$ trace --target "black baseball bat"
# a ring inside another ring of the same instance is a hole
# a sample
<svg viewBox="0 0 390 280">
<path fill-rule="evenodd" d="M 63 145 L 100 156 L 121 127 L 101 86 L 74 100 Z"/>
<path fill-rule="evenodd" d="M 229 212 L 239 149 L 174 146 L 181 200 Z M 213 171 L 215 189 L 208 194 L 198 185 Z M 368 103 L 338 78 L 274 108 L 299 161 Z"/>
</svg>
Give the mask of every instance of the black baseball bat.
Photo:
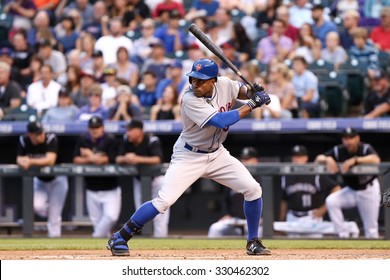
<svg viewBox="0 0 390 280">
<path fill-rule="evenodd" d="M 223 53 L 200 29 L 196 24 L 192 23 L 188 28 L 191 33 L 205 45 L 205 46 L 231 69 L 232 69 L 234 73 L 242 79 L 252 90 L 256 90 L 251 82 L 244 76 L 242 74 L 238 69 Z M 261 85 L 261 90 L 264 90 L 262 86 Z"/>
</svg>

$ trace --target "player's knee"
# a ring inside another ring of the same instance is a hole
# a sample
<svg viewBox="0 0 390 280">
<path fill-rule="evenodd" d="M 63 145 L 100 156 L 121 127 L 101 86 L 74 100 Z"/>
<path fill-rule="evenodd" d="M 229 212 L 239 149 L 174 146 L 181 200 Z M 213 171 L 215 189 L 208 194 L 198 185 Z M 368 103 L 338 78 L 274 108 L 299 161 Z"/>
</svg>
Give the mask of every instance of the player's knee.
<svg viewBox="0 0 390 280">
<path fill-rule="evenodd" d="M 155 208 L 161 213 L 165 213 L 174 202 L 173 200 L 171 203 L 171 201 L 164 199 L 163 199 L 159 196 L 158 196 L 152 200 L 152 203 Z"/>
<path fill-rule="evenodd" d="M 262 195 L 262 189 L 260 185 L 258 183 L 257 185 L 251 188 L 249 188 L 245 191 L 243 192 L 244 198 L 247 201 L 252 201 L 257 199 L 261 197 Z"/>
<path fill-rule="evenodd" d="M 338 202 L 333 195 L 330 195 L 326 198 L 325 203 L 326 201 L 326 206 L 328 209 L 335 208 L 337 206 Z"/>
</svg>

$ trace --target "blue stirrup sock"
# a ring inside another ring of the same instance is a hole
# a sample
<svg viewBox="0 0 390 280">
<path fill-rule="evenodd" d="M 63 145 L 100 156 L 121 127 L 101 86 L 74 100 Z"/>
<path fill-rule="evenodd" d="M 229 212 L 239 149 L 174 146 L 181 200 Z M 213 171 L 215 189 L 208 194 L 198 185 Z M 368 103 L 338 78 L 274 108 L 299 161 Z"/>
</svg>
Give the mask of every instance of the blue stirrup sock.
<svg viewBox="0 0 390 280">
<path fill-rule="evenodd" d="M 118 238 L 120 237 L 127 241 L 131 239 L 136 233 L 141 231 L 142 227 L 148 222 L 154 219 L 159 213 L 159 212 L 153 205 L 151 201 L 148 201 L 141 205 L 140 207 L 131 217 L 124 225 L 120 230 L 114 233 L 114 237 Z"/>
<path fill-rule="evenodd" d="M 248 240 L 259 237 L 258 236 L 258 235 L 260 220 L 262 212 L 262 197 L 259 197 L 261 198 L 251 201 L 244 201 L 244 213 L 247 220 L 248 230 Z"/>
</svg>

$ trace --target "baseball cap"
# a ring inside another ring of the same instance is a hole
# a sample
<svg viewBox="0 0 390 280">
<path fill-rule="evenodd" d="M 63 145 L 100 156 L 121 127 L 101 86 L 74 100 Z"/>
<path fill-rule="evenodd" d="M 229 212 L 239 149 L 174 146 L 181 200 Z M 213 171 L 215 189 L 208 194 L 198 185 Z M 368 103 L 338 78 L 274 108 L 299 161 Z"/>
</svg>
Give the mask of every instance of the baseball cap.
<svg viewBox="0 0 390 280">
<path fill-rule="evenodd" d="M 95 57 L 93 58 L 98 57 L 103 57 L 103 54 L 101 50 L 95 50 L 92 55 L 92 57 Z"/>
<path fill-rule="evenodd" d="M 258 157 L 258 153 L 257 150 L 253 147 L 247 147 L 243 148 L 240 154 L 240 158 L 243 159 L 256 158 Z"/>
<path fill-rule="evenodd" d="M 27 131 L 28 133 L 39 134 L 43 132 L 43 128 L 42 124 L 38 121 L 32 121 L 34 122 L 29 122 L 27 125 Z"/>
<path fill-rule="evenodd" d="M 169 67 L 174 68 L 181 68 L 183 67 L 181 61 L 176 59 L 176 60 L 173 61 L 169 66 Z"/>
<path fill-rule="evenodd" d="M 165 48 L 164 42 L 160 39 L 157 38 L 153 40 L 149 43 L 150 48 L 151 47 L 161 47 Z"/>
<path fill-rule="evenodd" d="M 232 40 L 228 40 L 230 41 L 227 41 L 220 45 L 220 48 L 225 49 L 235 48 L 234 47 L 234 42 Z"/>
<path fill-rule="evenodd" d="M 187 48 L 188 50 L 193 49 L 200 49 L 200 46 L 195 42 L 193 42 L 187 46 Z"/>
<path fill-rule="evenodd" d="M 8 47 L 4 47 L 0 48 L 0 55 L 4 55 L 11 56 L 12 54 L 12 49 Z"/>
<path fill-rule="evenodd" d="M 130 87 L 126 85 L 120 85 L 116 88 L 117 94 L 123 93 L 121 92 L 128 94 L 126 95 L 131 95 L 132 93 L 132 91 Z"/>
<path fill-rule="evenodd" d="M 91 117 L 88 122 L 88 127 L 91 128 L 97 128 L 102 127 L 104 123 L 103 124 L 103 119 L 99 116 L 95 115 Z"/>
<path fill-rule="evenodd" d="M 353 137 L 359 134 L 357 132 L 354 128 L 350 127 L 348 127 L 344 129 L 342 133 L 342 137 Z"/>
<path fill-rule="evenodd" d="M 291 155 L 294 156 L 301 156 L 308 155 L 308 152 L 305 146 L 301 145 L 296 145 L 292 148 L 291 153 Z"/>
<path fill-rule="evenodd" d="M 138 128 L 143 129 L 143 122 L 139 120 L 134 120 L 136 119 L 132 120 L 127 124 L 126 128 L 129 130 L 134 128 Z"/>
<path fill-rule="evenodd" d="M 83 69 L 85 70 L 81 71 L 80 75 L 81 79 L 83 77 L 90 77 L 94 79 L 94 74 L 93 70 L 89 69 Z"/>
<path fill-rule="evenodd" d="M 117 71 L 115 68 L 108 66 L 110 67 L 106 67 L 103 71 L 103 74 L 106 75 L 116 75 Z"/>
<path fill-rule="evenodd" d="M 172 10 L 169 12 L 170 19 L 171 18 L 176 18 L 174 19 L 178 18 L 181 18 L 182 16 L 178 10 L 176 9 Z"/>
</svg>

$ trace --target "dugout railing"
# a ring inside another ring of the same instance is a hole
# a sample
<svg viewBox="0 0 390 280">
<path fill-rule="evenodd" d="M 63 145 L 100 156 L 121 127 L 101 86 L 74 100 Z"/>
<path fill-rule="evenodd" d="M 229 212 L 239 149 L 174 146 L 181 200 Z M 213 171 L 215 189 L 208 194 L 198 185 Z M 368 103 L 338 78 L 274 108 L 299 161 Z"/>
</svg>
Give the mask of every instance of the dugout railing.
<svg viewBox="0 0 390 280">
<path fill-rule="evenodd" d="M 22 226 L 23 237 L 32 237 L 34 225 L 33 196 L 33 177 L 38 175 L 43 176 L 64 175 L 74 177 L 75 194 L 73 198 L 75 207 L 72 220 L 66 224 L 81 225 L 88 224 L 88 217 L 83 213 L 84 203 L 84 197 L 83 176 L 140 176 L 142 187 L 142 200 L 147 200 L 151 198 L 150 185 L 152 177 L 158 174 L 164 174 L 168 164 L 156 166 L 136 166 L 104 165 L 100 166 L 92 165 L 83 165 L 65 164 L 48 167 L 33 167 L 28 170 L 24 170 L 15 165 L 12 164 L 8 165 L 0 165 L 0 227 L 15 226 Z M 261 177 L 261 184 L 263 188 L 264 209 L 263 214 L 263 236 L 271 239 L 274 235 L 273 227 L 274 215 L 274 181 L 275 176 L 288 175 L 303 175 L 330 174 L 325 165 L 317 164 L 313 163 L 298 165 L 290 163 L 259 163 L 261 164 L 247 166 L 252 175 Z M 22 177 L 22 217 L 23 223 L 19 224 L 13 221 L 4 205 L 3 193 L 4 189 L 11 186 L 5 186 L 2 182 L 3 177 Z M 386 178 L 390 169 L 390 162 L 385 162 L 378 165 L 361 165 L 353 167 L 351 171 L 354 174 L 369 175 L 373 174 L 378 175 L 381 182 L 381 193 L 390 187 L 390 181 Z M 390 209 L 386 208 L 384 210 L 384 239 L 390 240 Z M 148 223 L 143 229 L 143 233 L 147 235 L 152 233 L 152 223 Z"/>
</svg>

